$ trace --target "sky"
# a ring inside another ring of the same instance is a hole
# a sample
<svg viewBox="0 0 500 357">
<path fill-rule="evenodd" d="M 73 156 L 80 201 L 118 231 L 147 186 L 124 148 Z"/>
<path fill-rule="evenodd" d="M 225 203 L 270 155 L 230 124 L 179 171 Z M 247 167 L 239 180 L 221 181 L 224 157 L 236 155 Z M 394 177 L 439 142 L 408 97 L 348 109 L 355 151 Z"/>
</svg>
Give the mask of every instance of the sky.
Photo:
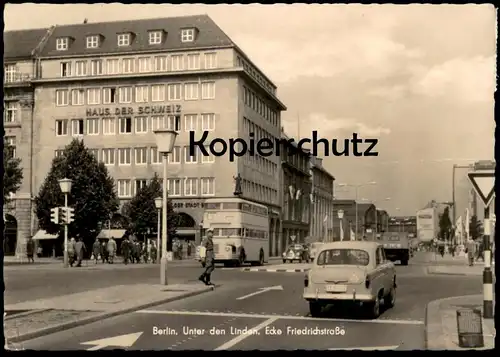
<svg viewBox="0 0 500 357">
<path fill-rule="evenodd" d="M 468 164 L 477 160 L 494 159 L 494 94 L 496 86 L 496 11 L 492 5 L 205 5 L 126 5 L 116 4 L 71 4 L 65 5 L 7 4 L 4 13 L 5 30 L 46 27 L 57 24 L 82 23 L 85 17 L 91 22 L 208 14 L 277 86 L 278 96 L 289 108 L 282 114 L 282 121 L 288 135 L 292 137 L 311 137 L 313 129 L 329 140 L 351 138 L 354 131 L 362 138 L 378 138 L 378 157 L 324 157 L 324 166 L 336 177 L 336 183 L 360 185 L 373 181 L 377 184 L 358 189 L 358 199 L 373 202 L 393 215 L 412 215 L 433 199 L 439 202 L 451 200 L 452 166 Z M 355 189 L 335 186 L 336 196 L 341 199 L 355 197 Z M 457 185 L 466 193 L 467 180 L 461 179 Z M 462 170 L 456 173 L 465 177 L 466 173 Z"/>
</svg>

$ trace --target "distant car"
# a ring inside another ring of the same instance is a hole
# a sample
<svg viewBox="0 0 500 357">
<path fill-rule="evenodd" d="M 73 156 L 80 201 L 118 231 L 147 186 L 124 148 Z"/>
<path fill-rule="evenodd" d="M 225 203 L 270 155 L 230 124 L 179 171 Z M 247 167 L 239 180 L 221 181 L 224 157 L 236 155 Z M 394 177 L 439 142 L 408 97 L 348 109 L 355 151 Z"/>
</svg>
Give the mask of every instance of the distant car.
<svg viewBox="0 0 500 357">
<path fill-rule="evenodd" d="M 320 242 L 313 242 L 315 243 L 311 243 L 310 246 L 309 250 L 310 260 L 312 262 L 316 256 L 318 251 L 324 243 Z"/>
<path fill-rule="evenodd" d="M 324 243 L 317 255 L 311 268 L 305 275 L 303 298 L 309 302 L 311 316 L 316 317 L 321 316 L 323 307 L 330 304 L 334 306 L 348 303 L 366 310 L 372 318 L 376 318 L 380 315 L 381 305 L 388 308 L 395 306 L 396 294 L 396 272 L 394 264 L 386 259 L 383 246 L 376 242 L 368 241 L 349 241 L 341 242 Z"/>
<path fill-rule="evenodd" d="M 309 261 L 309 255 L 308 250 L 304 248 L 305 247 L 301 244 L 296 244 L 289 246 L 286 250 L 282 255 L 283 261 L 283 263 L 298 261 L 300 263 L 304 261 Z"/>
<path fill-rule="evenodd" d="M 199 261 L 204 269 L 205 265 L 206 249 L 204 246 L 201 245 L 196 247 L 195 258 L 195 260 Z"/>
</svg>

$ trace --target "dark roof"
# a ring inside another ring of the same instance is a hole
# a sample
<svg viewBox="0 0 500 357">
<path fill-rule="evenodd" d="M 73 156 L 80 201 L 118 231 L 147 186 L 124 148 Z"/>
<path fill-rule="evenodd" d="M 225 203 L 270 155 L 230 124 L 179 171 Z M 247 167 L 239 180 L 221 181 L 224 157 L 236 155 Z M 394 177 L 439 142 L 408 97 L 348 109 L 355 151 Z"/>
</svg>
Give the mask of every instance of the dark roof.
<svg viewBox="0 0 500 357">
<path fill-rule="evenodd" d="M 324 168 L 323 166 L 319 165 L 313 165 L 312 167 L 313 171 L 315 169 L 322 172 L 327 176 L 333 180 L 334 182 L 335 178 L 335 177 Z"/>
<path fill-rule="evenodd" d="M 32 52 L 35 50 L 49 30 L 47 27 L 42 29 L 38 29 L 20 30 L 4 32 L 4 61 L 15 60 L 29 59 L 33 57 Z"/>
<path fill-rule="evenodd" d="M 358 203 L 357 208 L 358 206 L 358 215 L 361 214 L 365 214 L 369 209 L 373 207 L 375 208 L 375 205 L 371 203 Z"/>
<path fill-rule="evenodd" d="M 41 54 L 42 57 L 55 56 L 77 56 L 87 54 L 119 53 L 152 50 L 180 50 L 211 47 L 235 46 L 230 39 L 215 23 L 208 15 L 196 15 L 192 16 L 149 19 L 110 22 L 63 25 L 56 27 Z M 167 35 L 160 45 L 149 45 L 148 31 L 163 30 Z M 182 28 L 194 28 L 198 30 L 194 42 L 181 43 L 181 32 Z M 86 49 L 86 38 L 90 35 L 102 35 L 100 48 L 92 49 Z M 117 36 L 121 33 L 130 33 L 134 34 L 131 45 L 122 47 L 117 46 Z M 57 51 L 56 46 L 57 38 L 68 37 L 74 40 L 66 51 Z"/>
</svg>

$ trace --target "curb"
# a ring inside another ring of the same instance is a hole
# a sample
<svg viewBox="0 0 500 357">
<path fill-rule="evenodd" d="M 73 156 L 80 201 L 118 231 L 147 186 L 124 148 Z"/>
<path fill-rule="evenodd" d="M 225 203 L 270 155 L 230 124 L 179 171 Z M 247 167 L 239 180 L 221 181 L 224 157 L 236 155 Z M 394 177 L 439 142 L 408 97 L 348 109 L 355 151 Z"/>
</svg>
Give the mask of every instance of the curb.
<svg viewBox="0 0 500 357">
<path fill-rule="evenodd" d="M 119 310 L 105 312 L 84 318 L 80 320 L 63 323 L 46 328 L 33 331 L 20 336 L 15 336 L 8 339 L 9 342 L 21 342 L 44 336 L 65 330 L 93 323 L 103 319 L 114 317 L 160 305 L 167 303 L 202 294 L 214 290 L 212 287 L 206 287 L 198 291 L 194 291 L 186 294 L 150 302 Z"/>
<path fill-rule="evenodd" d="M 306 272 L 310 270 L 310 268 L 296 269 L 276 269 L 256 268 L 244 268 L 240 270 L 242 271 L 249 272 L 272 272 L 287 273 L 291 273 Z"/>
<path fill-rule="evenodd" d="M 30 310 L 20 313 L 6 316 L 5 318 L 4 316 L 4 321 L 6 321 L 20 317 L 28 316 L 34 314 L 44 312 L 52 309 L 37 309 L 35 310 Z"/>
<path fill-rule="evenodd" d="M 455 296 L 431 301 L 427 304 L 425 312 L 425 323 L 424 327 L 425 333 L 425 344 L 426 350 L 446 350 L 447 348 L 442 342 L 441 336 L 443 335 L 442 322 L 440 311 L 440 306 L 443 302 L 462 298 L 466 298 L 475 296 L 479 296 L 481 294 L 475 294 L 473 295 Z"/>
<path fill-rule="evenodd" d="M 461 273 L 449 272 L 445 272 L 433 271 L 433 269 L 431 269 L 435 267 L 427 267 L 427 274 L 430 275 L 443 275 L 462 276 L 469 276 L 473 277 L 482 276 L 483 274 L 482 270 L 481 272 L 470 274 L 472 273 Z"/>
</svg>

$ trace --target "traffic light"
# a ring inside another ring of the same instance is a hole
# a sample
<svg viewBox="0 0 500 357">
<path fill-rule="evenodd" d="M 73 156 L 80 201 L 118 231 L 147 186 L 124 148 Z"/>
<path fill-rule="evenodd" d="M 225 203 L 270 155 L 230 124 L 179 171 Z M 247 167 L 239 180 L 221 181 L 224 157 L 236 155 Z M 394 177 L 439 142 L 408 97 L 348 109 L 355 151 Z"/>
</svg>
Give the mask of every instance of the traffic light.
<svg viewBox="0 0 500 357">
<path fill-rule="evenodd" d="M 59 207 L 54 207 L 56 208 L 51 208 L 51 221 L 55 224 L 59 224 Z"/>
<path fill-rule="evenodd" d="M 64 223 L 65 224 L 69 224 L 73 222 L 74 220 L 74 209 L 69 207 L 62 207 L 62 219 Z"/>
</svg>

